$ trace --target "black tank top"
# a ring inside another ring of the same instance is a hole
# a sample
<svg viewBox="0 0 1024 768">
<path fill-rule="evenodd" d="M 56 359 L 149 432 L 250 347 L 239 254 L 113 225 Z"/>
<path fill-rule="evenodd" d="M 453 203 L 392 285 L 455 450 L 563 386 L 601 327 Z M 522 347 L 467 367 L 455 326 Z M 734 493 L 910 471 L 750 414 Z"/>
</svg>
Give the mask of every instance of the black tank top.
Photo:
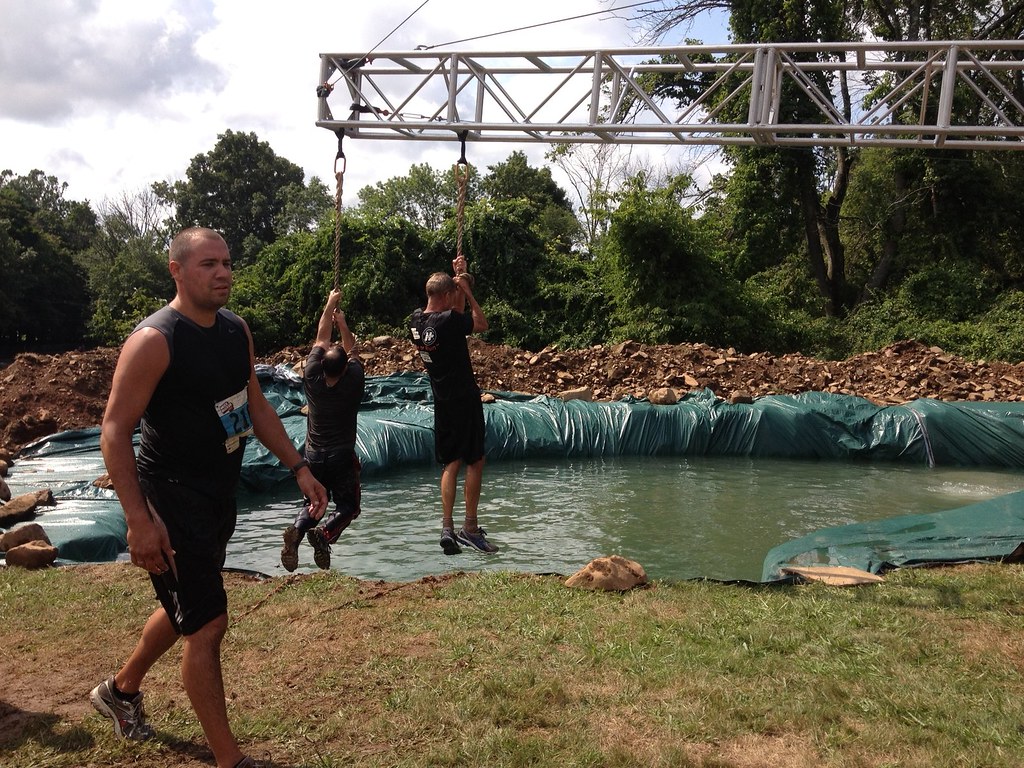
<svg viewBox="0 0 1024 768">
<path fill-rule="evenodd" d="M 247 336 L 240 318 L 229 310 L 219 309 L 213 327 L 204 328 L 167 305 L 141 322 L 135 330 L 147 327 L 156 328 L 166 337 L 170 353 L 170 364 L 157 386 L 142 418 L 138 468 L 143 478 L 176 482 L 217 498 L 231 497 L 235 492 L 240 474 L 246 438 L 252 431 L 247 399 L 247 387 L 252 370 Z"/>
</svg>

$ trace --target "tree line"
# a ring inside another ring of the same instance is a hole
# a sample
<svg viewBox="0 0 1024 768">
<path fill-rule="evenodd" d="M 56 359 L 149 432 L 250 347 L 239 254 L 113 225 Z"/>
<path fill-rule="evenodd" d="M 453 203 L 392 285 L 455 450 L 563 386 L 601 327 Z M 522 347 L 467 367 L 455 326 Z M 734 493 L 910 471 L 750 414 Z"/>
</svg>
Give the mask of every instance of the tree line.
<svg viewBox="0 0 1024 768">
<path fill-rule="evenodd" d="M 199 223 L 222 231 L 237 265 L 231 307 L 249 320 L 261 352 L 308 343 L 337 266 L 349 319 L 358 335 L 405 335 L 406 317 L 425 301 L 422 287 L 429 272 L 448 269 L 459 240 L 475 274 L 478 296 L 491 322 L 486 340 L 535 350 L 551 344 L 574 348 L 629 339 L 650 343 L 699 342 L 746 351 L 795 352 L 836 359 L 910 337 L 971 357 L 1024 361 L 1024 332 L 1020 331 L 1024 272 L 1024 152 L 829 147 L 805 149 L 730 147 L 722 150 L 727 169 L 699 189 L 692 174 L 637 163 L 615 146 L 559 146 L 536 168 L 517 150 L 493 166 L 472 169 L 462 203 L 452 170 L 413 164 L 407 174 L 361 189 L 357 201 L 336 212 L 332 191 L 252 134 L 227 130 L 210 150 L 193 158 L 183 179 L 103 202 L 99 208 L 63 197 L 67 185 L 38 169 L 23 177 L 0 172 L 0 347 L 19 350 L 47 345 L 118 345 L 139 320 L 174 295 L 165 264 L 168 238 L 181 227 Z M 1024 2 L 845 3 L 780 0 L 662 3 L 639 18 L 652 36 L 665 35 L 710 6 L 727 8 L 735 42 L 878 39 L 1008 39 L 1021 33 Z M 683 107 L 702 89 L 684 78 L 646 84 Z M 988 103 L 1024 98 L 1020 74 L 1009 72 Z M 824 83 L 844 110 L 854 109 L 843 83 Z M 553 166 L 571 181 L 569 192 L 554 182 Z M 954 109 L 976 109 L 977 99 L 954 100 Z M 903 109 L 914 115 L 923 105 L 909 97 Z M 810 107 L 797 96 L 787 102 L 795 112 Z M 976 113 L 979 124 L 996 116 Z"/>
</svg>

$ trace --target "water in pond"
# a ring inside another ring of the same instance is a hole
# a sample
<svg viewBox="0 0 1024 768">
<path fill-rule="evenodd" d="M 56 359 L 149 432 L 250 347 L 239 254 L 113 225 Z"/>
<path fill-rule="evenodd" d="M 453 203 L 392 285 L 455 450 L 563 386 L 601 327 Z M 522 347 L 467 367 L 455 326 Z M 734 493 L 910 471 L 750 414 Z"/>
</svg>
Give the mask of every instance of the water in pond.
<svg viewBox="0 0 1024 768">
<path fill-rule="evenodd" d="M 363 513 L 333 548 L 332 567 L 357 578 L 405 581 L 453 570 L 494 570 L 570 574 L 597 556 L 620 554 L 642 563 L 651 579 L 674 580 L 696 577 L 760 580 L 764 555 L 776 545 L 826 527 L 956 508 L 1024 489 L 1024 474 L 1007 470 L 993 470 L 735 458 L 621 457 L 616 458 L 492 463 L 486 467 L 479 519 L 501 551 L 493 556 L 470 551 L 448 558 L 438 547 L 440 520 L 437 468 L 426 466 L 363 477 Z M 281 530 L 292 520 L 297 502 L 295 488 L 288 482 L 271 494 L 241 495 L 239 523 L 228 551 L 228 566 L 283 575 L 279 560 Z M 300 571 L 316 570 L 306 542 L 300 548 Z M 456 507 L 456 524 L 461 518 L 461 487 Z"/>
</svg>

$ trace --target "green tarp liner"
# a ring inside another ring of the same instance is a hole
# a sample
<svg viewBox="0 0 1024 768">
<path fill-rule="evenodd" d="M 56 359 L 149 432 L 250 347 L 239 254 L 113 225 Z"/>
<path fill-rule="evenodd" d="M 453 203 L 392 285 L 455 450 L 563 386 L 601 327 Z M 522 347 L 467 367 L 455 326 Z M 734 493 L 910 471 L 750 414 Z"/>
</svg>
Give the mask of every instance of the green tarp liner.
<svg viewBox="0 0 1024 768">
<path fill-rule="evenodd" d="M 901 516 L 895 518 L 823 529 L 807 536 L 784 543 L 768 551 L 763 567 L 762 582 L 782 579 L 781 568 L 785 566 L 848 566 L 875 573 L 882 573 L 895 567 L 942 563 L 989 560 L 1019 561 L 1024 542 L 1024 490 L 961 508 L 930 514 Z"/>
<path fill-rule="evenodd" d="M 113 491 L 94 487 L 91 482 L 106 472 L 99 449 L 99 429 L 87 429 L 56 434 L 34 444 L 21 452 L 12 469 L 8 480 L 15 494 L 45 487 L 52 489 L 57 506 L 38 508 L 41 515 L 36 521 L 42 525 L 53 545 L 57 547 L 60 561 L 77 562 L 104 562 L 116 559 L 126 548 L 127 529 L 123 514 Z"/>
<path fill-rule="evenodd" d="M 61 560 L 73 562 L 106 562 L 115 560 L 126 548 L 127 528 L 124 517 L 116 500 L 105 502 L 94 500 L 60 498 L 57 508 L 50 508 L 45 511 L 45 532 L 57 549 Z"/>
<path fill-rule="evenodd" d="M 1024 404 L 920 400 L 898 406 L 879 406 L 859 397 L 822 393 L 763 397 L 750 404 L 730 404 L 719 399 L 708 389 L 688 394 L 672 406 L 631 399 L 600 403 L 495 392 L 496 401 L 485 406 L 487 461 L 544 457 L 604 457 L 622 455 L 734 456 L 843 461 L 907 462 L 931 466 L 1000 467 L 1024 470 Z M 1024 495 L 1012 494 L 1006 498 L 926 517 L 942 534 L 931 547 L 908 545 L 920 521 L 902 524 L 903 517 L 867 528 L 871 533 L 836 528 L 818 534 L 836 537 L 836 547 L 850 535 L 886 539 L 887 545 L 846 544 L 840 563 L 868 570 L 883 561 L 895 565 L 911 560 L 974 557 L 1008 556 L 1024 536 Z M 357 449 L 365 473 L 399 470 L 404 465 L 433 463 L 432 402 L 429 381 L 422 373 L 367 378 L 367 392 L 358 416 Z M 113 496 L 88 485 L 103 471 L 98 449 L 98 429 L 57 434 L 23 449 L 21 457 L 92 455 L 91 474 L 79 474 L 80 483 L 61 493 L 83 507 L 104 505 L 104 525 L 120 535 L 123 550 L 124 524 Z M 257 366 L 260 383 L 296 445 L 301 447 L 305 436 L 304 398 L 299 377 L 286 367 Z M 255 439 L 246 448 L 241 481 L 253 491 L 266 490 L 289 478 L 289 472 Z M 774 549 L 765 562 L 764 581 L 779 580 L 778 567 L 789 554 L 822 564 L 820 553 L 829 543 L 816 540 L 808 545 L 792 543 Z M 61 558 L 97 561 L 109 559 L 109 543 L 90 545 L 77 541 L 60 546 Z"/>
</svg>

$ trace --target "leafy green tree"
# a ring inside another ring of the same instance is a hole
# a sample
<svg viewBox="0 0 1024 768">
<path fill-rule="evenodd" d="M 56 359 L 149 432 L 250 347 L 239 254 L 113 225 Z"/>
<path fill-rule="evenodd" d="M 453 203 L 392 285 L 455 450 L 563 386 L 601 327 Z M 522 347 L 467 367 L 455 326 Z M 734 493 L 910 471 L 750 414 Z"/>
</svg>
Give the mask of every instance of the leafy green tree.
<svg viewBox="0 0 1024 768">
<path fill-rule="evenodd" d="M 476 281 L 475 293 L 487 314 L 491 328 L 486 337 L 495 342 L 530 348 L 543 343 L 542 331 L 536 323 L 539 296 L 538 271 L 545 258 L 544 244 L 534 227 L 536 207 L 526 199 L 499 201 L 484 200 L 467 207 L 463 238 L 463 252 Z M 450 271 L 450 261 L 455 255 L 454 244 L 444 257 L 437 258 L 438 244 L 453 243 L 455 222 L 450 223 L 432 250 L 439 270 Z"/>
<path fill-rule="evenodd" d="M 1001 244 L 1017 237 L 1019 216 L 1012 212 L 1019 195 L 1001 196 L 1007 190 L 1001 180 L 1019 175 L 1021 166 L 1017 159 L 990 152 L 864 150 L 860 175 L 851 184 L 851 201 L 842 211 L 850 232 L 852 269 L 865 277 L 859 301 L 871 301 L 889 286 L 898 291 L 899 283 L 920 266 L 927 267 L 937 259 L 966 259 L 1013 274 L 1020 259 Z M 864 24 L 874 36 L 887 40 L 1003 39 L 1019 35 L 1021 4 L 1002 4 L 979 0 L 943 2 L 868 3 L 864 8 Z M 997 73 L 1006 91 L 996 90 L 988 78 L 977 78 L 971 86 L 957 80 L 952 106 L 957 119 L 984 124 L 997 119 L 989 104 L 1004 104 L 1008 92 L 1024 96 L 1019 77 Z M 902 114 L 913 121 L 923 110 L 935 118 L 938 100 L 924 101 L 915 96 L 906 101 Z M 868 107 L 893 85 L 892 76 L 879 79 L 877 91 L 866 98 Z M 923 52 L 900 53 L 901 59 L 920 60 Z M 978 93 L 985 93 L 988 101 L 978 98 Z"/>
<path fill-rule="evenodd" d="M 428 274 L 438 269 L 450 269 L 450 260 L 445 264 L 431 265 L 424 254 L 428 251 L 426 233 L 406 220 L 363 215 L 349 218 L 350 240 L 344 242 L 341 254 L 341 284 L 347 306 L 353 315 L 349 325 L 364 335 L 374 328 L 403 338 L 407 332 L 408 318 L 412 311 L 425 302 L 424 287 Z"/>
<path fill-rule="evenodd" d="M 35 226 L 57 238 L 61 246 L 71 253 L 79 253 L 89 246 L 96 234 L 97 224 L 96 215 L 88 202 L 70 200 L 64 197 L 68 184 L 37 169 L 23 176 L 15 176 L 11 170 L 0 171 L 0 186 L 14 191 L 30 206 Z"/>
<path fill-rule="evenodd" d="M 526 155 L 520 151 L 513 151 L 505 161 L 489 167 L 489 172 L 480 182 L 480 196 L 495 202 L 522 201 L 533 211 L 534 224 L 532 228 L 547 249 L 553 253 L 567 253 L 573 249 L 580 237 L 580 228 L 567 194 L 554 180 L 549 167 L 535 168 L 529 165 Z"/>
<path fill-rule="evenodd" d="M 314 232 L 295 232 L 280 239 L 262 250 L 252 264 L 241 266 L 235 270 L 230 308 L 245 318 L 252 331 L 257 354 L 299 344 L 308 344 L 310 323 L 315 324 L 323 305 L 331 279 L 330 249 L 333 238 L 325 226 Z"/>
<path fill-rule="evenodd" d="M 334 208 L 334 199 L 327 187 L 318 177 L 313 176 L 307 185 L 295 183 L 285 186 L 281 191 L 282 208 L 276 222 L 279 234 L 284 235 L 302 231 L 313 231 L 325 215 L 329 215 Z"/>
<path fill-rule="evenodd" d="M 490 341 L 540 348 L 554 338 L 581 338 L 580 329 L 592 316 L 565 315 L 559 308 L 579 299 L 587 280 L 595 281 L 569 249 L 578 227 L 564 192 L 553 182 L 549 171 L 530 168 L 523 153 L 513 153 L 509 161 L 492 167 L 483 179 L 470 168 L 461 222 L 463 250 L 477 279 L 478 294 L 491 320 Z M 376 322 L 375 332 L 391 332 L 404 335 L 408 314 L 426 301 L 422 291 L 427 277 L 432 271 L 449 271 L 459 243 L 458 187 L 454 172 L 436 172 L 427 165 L 416 165 L 407 176 L 389 180 L 360 191 L 361 205 L 345 211 L 342 220 L 342 253 L 356 252 L 360 256 L 342 266 L 355 322 Z M 382 306 L 400 309 L 394 313 L 381 312 Z"/>
<path fill-rule="evenodd" d="M 301 231 L 287 235 L 259 253 L 255 263 L 240 268 L 236 273 L 231 305 L 251 326 L 258 351 L 263 352 L 293 345 L 308 345 L 315 335 L 316 324 L 334 280 L 334 222 L 328 216 L 314 232 Z M 422 302 L 423 285 L 429 272 L 420 258 L 425 246 L 416 227 L 394 216 L 387 219 L 346 210 L 340 220 L 338 258 L 342 301 L 351 329 L 360 336 L 384 334 L 404 335 L 407 315 Z"/>
<path fill-rule="evenodd" d="M 630 155 L 619 146 L 614 144 L 558 144 L 545 155 L 566 175 L 577 200 L 576 214 L 581 226 L 582 250 L 589 255 L 595 253 L 601 238 L 607 231 L 610 220 L 615 190 L 628 178 L 631 167 Z"/>
<path fill-rule="evenodd" d="M 790 193 L 791 175 L 777 161 L 777 154 L 770 150 L 755 150 L 747 153 L 743 163 L 737 163 L 730 174 L 717 176 L 712 182 L 704 213 L 706 225 L 715 227 L 720 235 L 715 244 L 719 257 L 737 279 L 742 281 L 784 262 L 789 254 L 801 253 L 805 233 L 800 223 L 799 206 Z M 813 282 L 807 285 L 813 292 L 815 288 Z"/>
<path fill-rule="evenodd" d="M 124 193 L 116 199 L 106 201 L 100 208 L 100 230 L 93 244 L 79 259 L 87 267 L 90 292 L 93 297 L 92 313 L 88 325 L 90 339 L 98 343 L 110 345 L 119 344 L 143 318 L 160 307 L 174 296 L 174 285 L 169 273 L 167 251 L 171 235 L 167 222 L 168 206 L 151 190 L 143 190 L 134 194 Z"/>
<path fill-rule="evenodd" d="M 1003 359 L 1021 359 L 1024 347 L 1006 356 L 1017 333 L 1006 334 L 1003 315 L 996 310 L 1006 293 L 1018 290 L 1024 277 L 1021 245 L 1024 234 L 1024 205 L 1016 191 L 1024 180 L 1024 159 L 1013 153 L 907 152 L 875 151 L 865 154 L 861 170 L 851 186 L 850 201 L 846 209 L 851 245 L 851 268 L 864 281 L 862 304 L 850 319 L 850 335 L 865 341 L 883 341 L 900 332 L 961 353 L 987 357 L 982 348 L 1000 349 Z"/>
<path fill-rule="evenodd" d="M 736 169 L 729 181 L 727 212 L 735 217 L 719 219 L 732 239 L 732 261 L 740 276 L 775 267 L 759 232 L 803 233 L 803 251 L 828 315 L 843 316 L 859 301 L 866 300 L 915 261 L 900 250 L 920 242 L 911 235 L 918 228 L 913 220 L 921 214 L 934 225 L 930 244 L 937 234 L 944 249 L 960 239 L 958 218 L 945 216 L 940 220 L 910 207 L 938 189 L 920 182 L 937 174 L 962 185 L 974 172 L 963 165 L 964 174 L 947 174 L 956 165 L 951 154 L 910 163 L 893 152 L 892 178 L 878 179 L 884 163 L 872 162 L 871 176 L 881 183 L 873 202 L 864 194 L 857 199 L 866 209 L 847 204 L 847 195 L 856 182 L 856 170 L 873 152 L 838 147 L 814 150 L 732 149 L 726 151 Z M 733 40 L 740 42 L 858 40 L 868 35 L 884 40 L 973 39 L 1016 38 L 1020 24 L 1020 7 L 986 0 L 843 3 L 829 0 L 745 0 L 729 2 L 690 0 L 639 11 L 651 37 L 657 40 L 710 8 L 728 9 Z M 953 111 L 984 123 L 995 115 L 965 84 L 959 83 Z M 687 104 L 706 83 L 693 74 L 655 84 L 665 95 Z M 841 76 L 832 82 L 819 77 L 817 87 L 833 94 L 833 103 L 848 119 L 854 106 L 864 108 L 872 103 L 853 105 L 849 83 Z M 979 79 L 972 89 L 987 92 L 993 105 L 1005 101 L 1005 93 L 1022 93 L 1020 82 L 1007 74 L 1002 92 Z M 811 105 L 791 88 L 782 101 L 792 112 L 778 116 L 781 123 L 796 122 Z M 915 122 L 921 109 L 936 109 L 937 99 L 923 104 L 918 95 L 903 103 L 903 114 Z M 778 194 L 766 186 L 758 197 L 751 179 L 773 180 Z M 849 226 L 849 222 L 870 222 L 876 236 Z M 742 123 L 745 105 L 736 104 L 735 118 Z M 777 259 L 786 258 L 786 242 L 775 253 Z M 884 203 L 886 218 L 878 219 L 879 205 Z M 924 53 L 909 53 L 907 58 L 919 58 Z"/>
<path fill-rule="evenodd" d="M 536 330 L 527 348 L 538 349 L 551 343 L 567 348 L 583 348 L 608 340 L 612 319 L 599 267 L 595 259 L 583 259 L 574 254 L 549 254 L 539 269 L 537 282 L 538 300 L 537 316 L 535 320 Z"/>
<path fill-rule="evenodd" d="M 11 236 L 7 220 L 0 218 L 0 349 L 13 346 L 21 341 L 21 330 L 27 321 L 24 299 L 20 297 L 18 279 L 22 249 L 19 243 Z M 4 191 L 0 190 L 0 216 L 2 217 Z"/>
<path fill-rule="evenodd" d="M 711 249 L 700 222 L 678 202 L 691 180 L 683 176 L 667 188 L 647 189 L 644 177 L 637 177 L 622 193 L 599 259 L 604 274 L 606 293 L 613 307 L 612 336 L 618 339 L 630 338 L 648 343 L 677 343 L 685 341 L 723 342 L 736 333 L 745 321 L 737 306 L 738 287 L 711 257 Z"/>
<path fill-rule="evenodd" d="M 511 153 L 505 161 L 488 167 L 489 172 L 481 182 L 481 194 L 495 201 L 522 199 L 530 201 L 538 210 L 552 204 L 571 211 L 571 205 L 565 191 L 560 188 L 554 180 L 549 168 L 535 168 L 530 165 L 524 152 L 518 150 Z"/>
<path fill-rule="evenodd" d="M 427 164 L 414 164 L 406 176 L 392 178 L 361 189 L 358 194 L 359 203 L 358 208 L 369 215 L 381 217 L 396 216 L 432 232 L 439 231 L 447 219 L 454 215 L 458 200 L 458 186 L 453 170 L 438 171 Z M 476 198 L 478 181 L 470 168 L 465 201 L 470 202 Z"/>
<path fill-rule="evenodd" d="M 0 292 L 4 309 L 0 311 L 0 345 L 12 348 L 42 345 L 78 344 L 84 336 L 84 320 L 89 301 L 84 272 L 75 260 L 78 247 L 87 246 L 95 225 L 95 219 L 88 204 L 65 200 L 63 195 L 67 185 L 36 170 L 25 176 L 16 176 L 9 170 L 0 174 Z"/>
<path fill-rule="evenodd" d="M 840 213 L 858 154 L 841 147 L 796 150 L 788 149 L 737 148 L 730 153 L 738 167 L 752 165 L 755 173 L 769 173 L 782 182 L 775 217 L 785 230 L 797 229 L 803 233 L 803 246 L 810 271 L 823 298 L 825 311 L 829 316 L 845 314 L 851 302 L 846 280 L 845 249 L 840 232 Z M 846 40 L 856 35 L 844 13 L 844 6 L 837 2 L 804 2 L 744 0 L 733 4 L 729 25 L 736 40 L 747 42 Z M 817 108 L 805 94 L 800 93 L 796 84 L 788 81 L 783 84 L 783 104 L 786 111 L 777 117 L 781 123 L 803 123 L 817 112 Z M 822 75 L 817 75 L 815 85 L 823 92 L 834 91 L 833 101 L 848 120 L 854 110 L 846 82 L 831 83 Z M 750 186 L 744 183 L 748 174 L 740 174 L 735 181 L 747 195 L 745 202 L 764 212 L 766 205 L 749 196 Z M 762 256 L 746 255 L 748 260 L 756 263 Z M 809 60 L 813 54 L 807 53 L 801 57 Z"/>
<path fill-rule="evenodd" d="M 186 180 L 168 184 L 161 181 L 153 186 L 157 194 L 176 208 L 175 223 L 178 228 L 197 225 L 211 227 L 224 236 L 235 262 L 240 265 L 251 262 L 260 250 L 286 234 L 312 225 L 332 203 L 322 182 L 315 178 L 304 192 L 304 173 L 300 167 L 276 154 L 267 142 L 260 141 L 255 133 L 227 131 L 219 136 L 216 144 L 210 152 L 194 156 L 186 172 Z"/>
<path fill-rule="evenodd" d="M 799 231 L 801 245 L 828 314 L 843 314 L 848 300 L 844 265 L 845 253 L 839 232 L 840 212 L 856 156 L 846 148 L 791 149 L 733 146 L 722 151 L 736 171 L 725 181 L 729 204 L 726 210 L 737 218 L 724 221 L 731 261 L 742 279 L 760 268 L 778 263 L 786 256 L 775 243 L 766 242 L 763 236 L 777 230 L 785 235 Z M 731 31 L 735 42 L 808 42 L 847 39 L 851 32 L 838 1 L 737 0 L 728 4 Z M 679 76 L 655 74 L 644 75 L 645 85 L 658 95 L 674 100 L 680 106 L 689 106 L 710 84 L 708 74 L 689 73 Z M 647 17 L 651 36 L 663 36 L 677 24 L 688 23 L 709 5 L 700 1 L 664 4 Z M 780 123 L 802 123 L 819 109 L 795 83 L 784 79 L 778 117 Z M 736 98 L 716 107 L 719 120 L 746 123 L 748 105 Z M 834 102 L 847 119 L 853 111 L 848 88 L 836 84 Z M 833 85 L 821 74 L 811 76 L 820 90 L 828 93 Z M 728 94 L 734 89 L 727 82 L 717 93 Z M 810 59 L 813 53 L 796 53 L 796 58 Z M 760 184 L 770 181 L 779 186 L 757 188 Z"/>
<path fill-rule="evenodd" d="M 470 169 L 461 223 L 463 251 L 477 280 L 478 294 L 491 321 L 490 341 L 526 346 L 543 346 L 553 338 L 575 336 L 577 329 L 554 309 L 567 302 L 563 291 L 579 297 L 581 273 L 576 257 L 568 255 L 577 225 L 564 192 L 551 180 L 550 171 L 530 168 L 523 153 L 513 153 L 508 162 L 493 166 L 482 180 Z M 449 271 L 459 243 L 458 191 L 454 173 L 437 173 L 425 165 L 414 166 L 408 176 L 379 183 L 360 192 L 361 204 L 343 218 L 343 231 L 360 217 L 367 226 L 355 247 L 360 256 L 345 283 L 353 282 L 354 317 L 383 319 L 388 327 L 403 336 L 408 312 L 424 303 L 423 285 L 432 271 Z M 377 311 L 391 297 L 405 297 L 399 314 L 388 318 Z M 401 238 L 396 230 L 397 222 L 405 223 Z"/>
</svg>

